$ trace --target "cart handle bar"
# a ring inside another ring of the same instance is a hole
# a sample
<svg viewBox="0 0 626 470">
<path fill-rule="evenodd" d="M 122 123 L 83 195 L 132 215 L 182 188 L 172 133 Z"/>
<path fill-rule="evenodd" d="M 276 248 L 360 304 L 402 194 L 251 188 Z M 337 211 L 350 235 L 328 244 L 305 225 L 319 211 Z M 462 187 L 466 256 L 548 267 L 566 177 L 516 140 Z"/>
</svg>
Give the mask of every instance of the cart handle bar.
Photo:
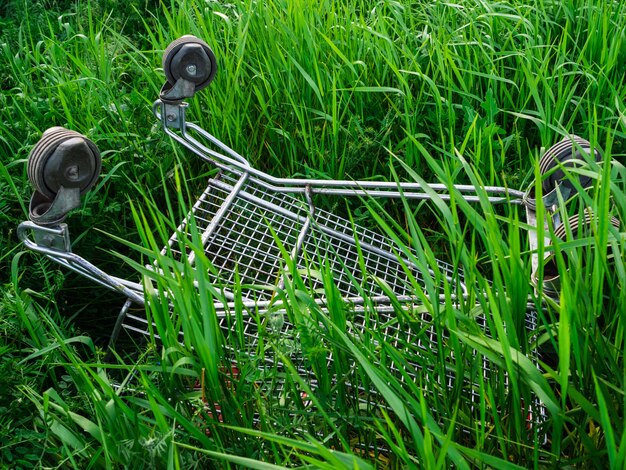
<svg viewBox="0 0 626 470">
<path fill-rule="evenodd" d="M 165 133 L 201 158 L 221 169 L 241 174 L 249 174 L 252 181 L 272 191 L 284 193 L 300 193 L 325 194 L 341 196 L 360 196 L 436 200 L 451 201 L 453 190 L 461 193 L 459 197 L 468 202 L 476 202 L 487 201 L 494 204 L 500 203 L 523 204 L 525 192 L 497 186 L 481 186 L 480 193 L 488 193 L 487 197 L 479 195 L 477 187 L 473 185 L 452 185 L 417 182 L 388 182 L 291 178 L 277 178 L 252 167 L 245 158 L 199 126 L 186 121 L 186 109 L 189 103 L 183 102 L 170 103 L 158 99 L 153 106 L 153 114 L 162 123 Z M 194 138 L 190 133 L 196 133 L 203 139 L 225 153 L 220 153 Z"/>
</svg>

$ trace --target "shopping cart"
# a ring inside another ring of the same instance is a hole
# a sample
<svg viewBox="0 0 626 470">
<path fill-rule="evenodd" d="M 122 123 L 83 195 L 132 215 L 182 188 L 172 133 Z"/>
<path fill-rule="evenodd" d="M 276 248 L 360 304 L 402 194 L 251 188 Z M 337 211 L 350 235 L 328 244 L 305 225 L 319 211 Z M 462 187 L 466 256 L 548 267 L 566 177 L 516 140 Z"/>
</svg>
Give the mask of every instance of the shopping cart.
<svg viewBox="0 0 626 470">
<path fill-rule="evenodd" d="M 394 239 L 322 209 L 313 202 L 316 197 L 389 198 L 450 200 L 452 191 L 467 202 L 524 205 L 530 227 L 543 223 L 546 232 L 560 225 L 559 203 L 591 183 L 590 178 L 574 177 L 565 169 L 589 164 L 589 159 L 599 159 L 601 154 L 582 138 L 567 138 L 547 151 L 540 162 L 542 197 L 536 199 L 534 182 L 526 192 L 502 187 L 463 185 L 285 178 L 277 178 L 251 167 L 247 159 L 186 118 L 187 99 L 210 84 L 217 70 L 215 55 L 204 41 L 187 35 L 171 43 L 164 53 L 163 66 L 167 80 L 152 110 L 168 136 L 219 170 L 160 253 L 194 266 L 198 255 L 182 240 L 193 227 L 199 233 L 203 249 L 213 268 L 207 274 L 217 294 L 213 309 L 229 352 L 255 351 L 263 335 L 277 334 L 291 345 L 285 353 L 296 372 L 315 389 L 318 378 L 297 347 L 300 331 L 286 313 L 289 306 L 276 295 L 296 272 L 321 312 L 329 312 L 322 272 L 329 273 L 351 314 L 345 333 L 361 337 L 374 328 L 390 344 L 409 353 L 407 363 L 381 359 L 377 363 L 407 380 L 419 380 L 419 371 L 426 367 L 419 355 L 437 350 L 439 344 L 448 340 L 448 334 L 427 309 L 421 309 L 415 283 L 424 288 L 431 303 L 444 302 L 444 283 L 452 287 L 452 299 L 460 302 L 474 286 L 466 286 L 462 271 L 442 260 L 429 265 Z M 144 284 L 111 276 L 72 251 L 67 224 L 62 223 L 69 211 L 79 205 L 81 196 L 93 186 L 101 169 L 100 153 L 92 141 L 73 131 L 57 127 L 47 130 L 32 150 L 28 163 L 28 175 L 35 189 L 30 205 L 30 220 L 19 225 L 18 233 L 25 246 L 127 298 L 112 335 L 112 344 L 122 329 L 134 335 L 160 336 L 145 310 Z M 431 387 L 434 393 L 443 393 L 461 380 L 467 401 L 478 403 L 481 394 L 477 383 L 489 379 L 493 365 L 485 356 L 482 370 L 458 374 L 459 368 L 449 367 Z M 529 338 L 537 328 L 536 310 L 528 308 L 525 323 Z M 529 406 L 529 420 L 540 421 L 545 412 L 538 401 Z M 286 358 L 268 355 L 263 362 L 281 367 Z M 284 394 L 284 381 L 270 384 L 274 397 Z M 538 243 L 536 231 L 529 230 L 530 249 L 536 253 Z M 409 324 L 398 317 L 399 309 L 413 312 Z M 361 396 L 368 404 L 377 401 L 365 388 Z M 545 220 L 537 221 L 536 206 L 544 207 Z M 533 276 L 542 261 L 534 254 Z M 477 321 L 488 334 L 485 318 L 478 316 Z M 330 371 L 333 355 L 326 358 Z M 452 363 L 457 359 L 448 356 L 443 359 Z M 440 285 L 431 286 L 435 278 Z M 235 309 L 240 314 L 233 320 Z"/>
</svg>

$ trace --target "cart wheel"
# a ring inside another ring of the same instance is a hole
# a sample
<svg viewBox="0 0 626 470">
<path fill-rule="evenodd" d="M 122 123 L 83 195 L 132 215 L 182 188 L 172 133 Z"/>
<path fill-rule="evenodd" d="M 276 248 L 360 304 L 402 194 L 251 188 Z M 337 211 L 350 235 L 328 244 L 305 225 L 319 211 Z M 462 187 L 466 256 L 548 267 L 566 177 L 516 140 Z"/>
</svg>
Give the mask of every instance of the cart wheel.
<svg viewBox="0 0 626 470">
<path fill-rule="evenodd" d="M 565 241 L 567 237 L 567 227 L 569 227 L 573 239 L 580 239 L 589 236 L 592 222 L 593 212 L 589 209 L 585 211 L 584 218 L 582 218 L 577 214 L 570 217 L 566 223 L 562 223 L 554 230 L 554 235 L 561 240 Z M 560 289 L 560 278 L 555 255 L 553 255 L 544 260 L 544 271 L 543 288 L 545 293 L 549 296 L 558 300 Z M 609 221 L 616 229 L 620 230 L 620 221 L 615 217 L 611 217 Z M 612 258 L 613 254 L 609 254 L 608 258 Z M 564 262 L 568 262 L 567 256 Z"/>
<path fill-rule="evenodd" d="M 68 188 L 79 188 L 82 195 L 95 184 L 101 169 L 101 159 L 99 150 L 93 142 L 77 132 L 60 127 L 53 127 L 44 132 L 42 137 L 32 149 L 28 161 L 27 171 L 29 179 L 33 185 L 41 194 L 50 199 L 54 199 L 61 186 Z"/>
<path fill-rule="evenodd" d="M 585 159 L 581 152 L 591 153 L 591 145 L 588 141 L 577 136 L 573 136 L 564 139 L 548 149 L 539 162 L 540 172 L 542 176 L 546 176 L 542 182 L 543 195 L 547 194 L 553 190 L 566 179 L 565 174 L 562 168 L 556 168 L 560 165 L 567 167 L 572 167 L 583 166 L 585 163 Z M 588 187 L 593 180 L 589 177 L 580 176 L 579 181 L 582 187 Z M 602 157 L 600 152 L 594 148 L 594 154 L 596 161 L 600 161 Z"/>
<path fill-rule="evenodd" d="M 162 63 L 165 74 L 168 81 L 172 86 L 176 83 L 178 79 L 182 78 L 195 84 L 195 92 L 207 87 L 213 79 L 217 70 L 217 62 L 214 53 L 206 43 L 197 37 L 190 35 L 185 35 L 171 43 L 166 49 L 164 53 Z"/>
<path fill-rule="evenodd" d="M 588 236 L 591 227 L 593 214 L 590 209 L 585 211 L 584 219 L 578 215 L 574 215 L 569 218 L 567 224 L 562 223 L 555 229 L 554 234 L 557 237 L 562 240 L 566 239 L 568 225 L 574 239 Z M 615 217 L 611 217 L 609 221 L 616 229 L 620 230 L 620 221 Z"/>
</svg>

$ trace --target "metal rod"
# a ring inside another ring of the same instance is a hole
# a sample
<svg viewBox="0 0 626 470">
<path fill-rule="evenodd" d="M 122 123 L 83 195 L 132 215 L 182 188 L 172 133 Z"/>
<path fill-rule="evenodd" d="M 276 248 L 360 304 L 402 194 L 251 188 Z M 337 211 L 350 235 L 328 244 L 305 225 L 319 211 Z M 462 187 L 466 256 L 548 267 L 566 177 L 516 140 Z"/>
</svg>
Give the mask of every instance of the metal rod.
<svg viewBox="0 0 626 470">
<path fill-rule="evenodd" d="M 143 291 L 141 285 L 109 275 L 98 268 L 83 258 L 69 251 L 63 251 L 36 243 L 28 237 L 28 230 L 42 233 L 60 236 L 65 234 L 62 228 L 56 227 L 43 227 L 29 221 L 21 223 L 18 227 L 18 235 L 26 247 L 29 249 L 42 254 L 73 271 L 86 277 L 98 284 L 123 294 L 138 303 L 144 304 Z"/>
<path fill-rule="evenodd" d="M 246 172 L 253 176 L 256 181 L 265 185 L 269 189 L 280 192 L 299 193 L 304 193 L 308 185 L 314 193 L 323 194 L 332 194 L 348 196 L 364 196 L 405 197 L 409 199 L 433 199 L 426 191 L 426 188 L 435 192 L 455 190 L 462 193 L 478 194 L 478 188 L 473 185 L 449 185 L 438 183 L 423 184 L 412 182 L 388 182 L 291 178 L 278 178 L 251 167 L 248 161 L 238 153 L 231 149 L 209 133 L 194 124 L 185 122 L 185 112 L 178 113 L 182 121 L 175 126 L 181 129 L 181 136 L 171 129 L 163 118 L 163 112 L 156 112 L 158 100 L 155 104 L 155 116 L 163 122 L 164 131 L 178 142 L 202 158 L 211 162 L 222 169 L 237 169 L 241 172 Z M 489 202 L 496 203 L 509 202 L 522 205 L 525 192 L 497 186 L 484 186 L 479 189 L 490 195 L 500 195 L 500 198 L 488 198 Z M 191 129 L 230 155 L 228 156 L 217 152 L 205 146 L 187 134 L 186 129 Z M 461 197 L 469 202 L 478 202 L 482 200 L 477 196 L 473 197 L 462 194 Z M 439 195 L 445 200 L 450 200 L 449 192 Z"/>
<path fill-rule="evenodd" d="M 295 247 L 293 249 L 291 255 L 292 260 L 297 261 L 300 255 L 303 245 L 308 234 L 309 234 L 315 210 L 315 207 L 312 200 L 309 187 L 309 190 L 305 193 L 309 209 L 309 213 L 308 214 L 301 230 L 298 235 Z M 281 278 L 278 285 L 278 289 L 283 289 L 285 284 L 284 278 Z"/>
<path fill-rule="evenodd" d="M 201 238 L 203 247 L 205 245 L 220 222 L 238 196 L 244 185 L 248 177 L 248 173 L 244 173 L 240 178 L 232 189 L 229 194 L 213 217 L 210 223 L 203 233 Z M 192 251 L 189 255 L 189 261 L 190 265 L 193 265 L 195 260 L 195 253 Z"/>
</svg>

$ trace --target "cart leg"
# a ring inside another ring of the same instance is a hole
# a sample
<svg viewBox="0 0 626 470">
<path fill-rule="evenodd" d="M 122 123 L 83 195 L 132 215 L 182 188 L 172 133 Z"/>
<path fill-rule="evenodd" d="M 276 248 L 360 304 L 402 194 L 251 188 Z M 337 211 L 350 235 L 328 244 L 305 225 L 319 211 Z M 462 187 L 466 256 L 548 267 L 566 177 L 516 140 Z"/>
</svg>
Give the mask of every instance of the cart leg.
<svg viewBox="0 0 626 470">
<path fill-rule="evenodd" d="M 114 348 L 116 342 L 122 327 L 128 311 L 133 302 L 129 299 L 127 299 L 118 315 L 116 322 L 109 341 L 107 349 L 107 357 L 109 356 Z"/>
</svg>

